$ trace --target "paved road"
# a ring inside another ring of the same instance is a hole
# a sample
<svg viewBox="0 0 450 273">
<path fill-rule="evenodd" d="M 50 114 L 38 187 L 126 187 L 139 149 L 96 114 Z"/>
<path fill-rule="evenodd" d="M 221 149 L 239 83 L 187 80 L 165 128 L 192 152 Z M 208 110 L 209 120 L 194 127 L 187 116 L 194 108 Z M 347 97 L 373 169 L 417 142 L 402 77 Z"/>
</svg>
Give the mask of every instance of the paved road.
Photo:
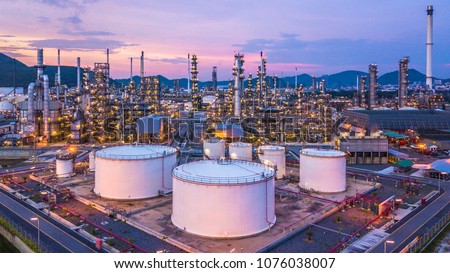
<svg viewBox="0 0 450 273">
<path fill-rule="evenodd" d="M 74 236 L 64 229 L 57 226 L 40 215 L 6 194 L 2 191 L 0 191 L 0 204 L 14 217 L 18 218 L 21 223 L 25 222 L 26 223 L 25 227 L 30 225 L 34 226 L 34 231 L 37 235 L 37 221 L 31 221 L 30 218 L 38 217 L 42 240 L 51 240 L 50 244 L 54 243 L 57 244 L 57 251 L 65 252 L 84 253 L 92 253 L 96 251 Z"/>
<path fill-rule="evenodd" d="M 407 221 L 393 231 L 385 240 L 395 241 L 393 244 L 386 244 L 387 252 L 399 252 L 418 236 L 420 236 L 426 232 L 437 220 L 450 210 L 450 182 L 441 182 L 441 187 L 444 191 L 444 193 L 438 197 L 416 214 L 414 215 Z M 437 186 L 439 182 L 434 179 L 422 178 L 413 178 L 418 182 L 424 183 Z M 384 252 L 384 241 L 369 251 L 375 253 L 380 253 Z M 395 175 L 378 175 L 382 178 L 386 177 L 395 178 L 401 180 L 405 179 L 405 176 Z M 356 171 L 356 168 L 350 168 Z"/>
</svg>

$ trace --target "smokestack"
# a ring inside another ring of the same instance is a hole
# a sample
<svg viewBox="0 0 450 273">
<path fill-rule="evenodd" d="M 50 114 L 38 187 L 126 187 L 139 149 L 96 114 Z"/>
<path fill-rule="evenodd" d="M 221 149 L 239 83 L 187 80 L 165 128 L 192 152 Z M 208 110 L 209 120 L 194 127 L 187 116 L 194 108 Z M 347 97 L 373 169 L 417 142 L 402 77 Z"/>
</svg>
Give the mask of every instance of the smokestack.
<svg viewBox="0 0 450 273">
<path fill-rule="evenodd" d="M 133 59 L 131 56 L 130 61 L 130 84 L 133 80 Z"/>
<path fill-rule="evenodd" d="M 107 50 L 107 62 L 109 65 L 109 47 Z"/>
<path fill-rule="evenodd" d="M 188 52 L 188 70 L 187 85 L 187 91 L 190 92 L 190 65 L 191 67 L 190 60 L 190 55 Z"/>
<path fill-rule="evenodd" d="M 295 83 L 294 90 L 297 89 L 297 67 L 295 67 Z"/>
<path fill-rule="evenodd" d="M 81 92 L 81 70 L 80 66 L 81 60 L 80 62 L 80 57 L 77 57 L 77 91 L 80 92 Z"/>
<path fill-rule="evenodd" d="M 213 91 L 217 91 L 217 66 L 213 66 L 212 79 L 212 85 Z"/>
<path fill-rule="evenodd" d="M 312 81 L 311 94 L 314 95 L 315 95 L 316 87 L 316 77 L 314 76 L 312 76 Z"/>
<path fill-rule="evenodd" d="M 429 5 L 428 7 L 427 5 L 427 31 L 426 52 L 426 88 L 430 90 L 434 89 L 433 88 L 432 69 L 432 57 L 433 35 L 433 6 Z"/>
<path fill-rule="evenodd" d="M 140 67 L 140 75 L 141 83 L 143 82 L 144 74 L 144 51 L 141 52 Z"/>
<path fill-rule="evenodd" d="M 233 68 L 234 81 L 235 81 L 234 85 L 235 93 L 234 115 L 235 116 L 239 117 L 241 114 L 241 94 L 243 86 L 244 72 L 243 63 L 244 65 L 244 55 L 238 54 L 240 53 L 235 53 L 235 64 Z"/>
<path fill-rule="evenodd" d="M 60 92 L 61 78 L 60 61 L 60 49 L 58 49 L 58 61 L 57 59 L 58 63 L 57 72 L 56 84 L 57 90 L 56 88 L 57 94 L 57 100 L 59 100 L 60 96 Z"/>
<path fill-rule="evenodd" d="M 44 109 L 43 113 L 44 127 L 44 135 L 46 138 L 49 143 L 50 141 L 50 137 L 49 120 L 50 116 L 49 115 L 49 80 L 48 75 L 43 75 L 44 91 Z"/>
<path fill-rule="evenodd" d="M 378 68 L 376 64 L 370 64 L 369 67 L 369 105 L 368 105 L 371 110 L 375 108 L 376 106 L 376 92 L 378 88 L 378 82 L 377 84 L 378 78 Z"/>
<path fill-rule="evenodd" d="M 361 76 L 361 83 L 359 87 L 359 106 L 360 107 L 364 108 L 366 103 L 365 95 L 366 87 L 366 76 Z"/>
<path fill-rule="evenodd" d="M 37 67 L 36 65 L 37 71 L 37 79 L 39 80 L 41 76 L 42 76 L 44 72 L 43 55 L 43 49 L 37 49 Z"/>
</svg>

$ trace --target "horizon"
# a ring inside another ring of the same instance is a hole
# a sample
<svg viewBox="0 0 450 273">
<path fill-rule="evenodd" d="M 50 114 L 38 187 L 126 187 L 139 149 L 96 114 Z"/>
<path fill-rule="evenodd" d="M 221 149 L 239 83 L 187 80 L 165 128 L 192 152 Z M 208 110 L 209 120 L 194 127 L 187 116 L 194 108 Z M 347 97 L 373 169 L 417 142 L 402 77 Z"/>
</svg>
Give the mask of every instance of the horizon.
<svg viewBox="0 0 450 273">
<path fill-rule="evenodd" d="M 31 66 L 36 63 L 36 48 L 44 48 L 44 60 L 47 65 L 57 65 L 57 49 L 61 48 L 61 66 L 76 66 L 76 56 L 81 57 L 82 66 L 93 66 L 94 62 L 106 62 L 106 48 L 110 48 L 111 77 L 115 79 L 129 79 L 130 56 L 134 58 L 133 71 L 138 73 L 140 52 L 145 51 L 145 75 L 162 75 L 170 79 L 187 78 L 187 55 L 196 53 L 199 61 L 199 80 L 210 81 L 213 66 L 218 66 L 218 79 L 222 82 L 231 78 L 234 51 L 245 54 L 245 76 L 251 73 L 255 76 L 259 59 L 259 51 L 263 50 L 267 60 L 268 76 L 288 77 L 294 76 L 296 66 L 298 75 L 305 74 L 320 76 L 334 74 L 350 70 L 366 72 L 370 63 L 378 64 L 380 75 L 398 70 L 398 60 L 405 56 L 411 56 L 410 68 L 425 73 L 426 5 L 434 5 L 433 78 L 449 79 L 450 57 L 446 52 L 450 45 L 450 40 L 444 35 L 450 31 L 450 22 L 443 17 L 450 12 L 450 2 L 441 0 L 412 2 L 405 0 L 392 2 L 386 0 L 363 4 L 355 0 L 350 0 L 346 3 L 306 1 L 300 3 L 282 2 L 260 4 L 257 0 L 243 3 L 234 0 L 218 3 L 205 3 L 198 0 L 188 4 L 178 1 L 167 3 L 143 3 L 131 1 L 125 6 L 118 1 L 92 0 L 25 0 L 13 1 L 4 2 L 0 15 L 0 52 Z M 32 1 L 33 9 L 27 8 Z M 105 10 L 102 15 L 97 10 Z M 398 14 L 398 10 L 407 11 Z"/>
</svg>

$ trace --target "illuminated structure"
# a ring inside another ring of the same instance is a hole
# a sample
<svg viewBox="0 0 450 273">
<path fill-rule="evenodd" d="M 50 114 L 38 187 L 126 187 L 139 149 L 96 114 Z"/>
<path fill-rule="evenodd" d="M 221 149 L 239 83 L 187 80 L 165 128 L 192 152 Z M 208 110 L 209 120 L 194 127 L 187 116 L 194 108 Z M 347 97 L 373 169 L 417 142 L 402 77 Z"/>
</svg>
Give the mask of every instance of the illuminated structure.
<svg viewBox="0 0 450 273">
<path fill-rule="evenodd" d="M 368 107 L 369 109 L 373 109 L 378 106 L 377 105 L 376 97 L 377 95 L 376 93 L 378 89 L 378 66 L 375 64 L 370 64 L 369 67 L 369 100 Z"/>
<path fill-rule="evenodd" d="M 132 200 L 149 198 L 163 194 L 172 190 L 172 184 L 171 173 L 176 164 L 176 150 L 170 147 L 155 145 L 131 145 L 129 146 L 122 146 L 112 147 L 97 151 L 95 154 L 95 184 L 94 193 L 105 198 L 121 200 Z"/>
<path fill-rule="evenodd" d="M 241 116 L 241 97 L 243 89 L 244 71 L 244 66 L 243 68 L 244 60 L 244 55 L 237 53 L 234 54 L 235 62 L 233 67 L 234 85 L 234 116 L 238 116 L 237 117 Z"/>
<path fill-rule="evenodd" d="M 399 109 L 406 106 L 407 99 L 408 79 L 408 69 L 409 57 L 403 57 L 399 62 L 399 76 L 398 87 L 399 85 L 398 92 L 398 107 Z"/>
<path fill-rule="evenodd" d="M 108 94 L 109 96 L 109 77 L 108 79 L 109 71 L 109 63 L 94 63 L 94 81 L 89 89 L 90 93 L 89 104 L 87 110 L 88 117 L 87 122 L 87 129 L 89 133 L 90 138 L 90 142 L 104 142 L 112 136 L 108 135 L 105 129 L 106 127 L 105 125 L 108 120 L 109 109 L 107 99 Z"/>
<path fill-rule="evenodd" d="M 197 111 L 201 109 L 201 95 L 199 90 L 198 81 L 198 69 L 197 67 L 198 63 L 196 54 L 193 54 L 191 60 L 190 75 L 191 73 L 190 81 L 192 85 L 191 92 L 192 109 L 193 111 Z"/>
<path fill-rule="evenodd" d="M 176 167 L 173 172 L 173 200 L 172 223 L 182 231 L 204 237 L 223 238 L 234 238 L 248 236 L 262 232 L 268 229 L 276 222 L 275 209 L 275 191 L 274 170 L 261 164 L 244 161 L 222 160 L 204 160 L 186 164 Z M 208 223 L 206 225 L 203 219 L 207 219 Z"/>
</svg>

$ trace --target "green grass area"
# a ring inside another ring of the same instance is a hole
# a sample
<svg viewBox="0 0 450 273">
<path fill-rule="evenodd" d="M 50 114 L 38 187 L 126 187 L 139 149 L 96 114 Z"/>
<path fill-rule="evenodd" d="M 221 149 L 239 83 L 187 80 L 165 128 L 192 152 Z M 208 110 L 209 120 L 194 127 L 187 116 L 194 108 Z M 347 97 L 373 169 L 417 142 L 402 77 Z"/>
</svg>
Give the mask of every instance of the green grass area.
<svg viewBox="0 0 450 273">
<path fill-rule="evenodd" d="M 18 253 L 19 251 L 8 241 L 4 237 L 0 235 L 0 253 Z"/>
<path fill-rule="evenodd" d="M 0 225 L 4 227 L 10 232 L 21 239 L 23 242 L 35 252 L 40 252 L 40 251 L 35 243 L 32 242 L 22 234 L 20 233 L 11 225 L 4 219 L 1 216 L 0 218 Z"/>
<path fill-rule="evenodd" d="M 424 249 L 423 253 L 435 253 L 436 248 L 443 242 L 444 238 L 450 234 L 450 225 L 447 225 L 447 226 L 434 241 L 430 243 L 426 249 Z"/>
</svg>

